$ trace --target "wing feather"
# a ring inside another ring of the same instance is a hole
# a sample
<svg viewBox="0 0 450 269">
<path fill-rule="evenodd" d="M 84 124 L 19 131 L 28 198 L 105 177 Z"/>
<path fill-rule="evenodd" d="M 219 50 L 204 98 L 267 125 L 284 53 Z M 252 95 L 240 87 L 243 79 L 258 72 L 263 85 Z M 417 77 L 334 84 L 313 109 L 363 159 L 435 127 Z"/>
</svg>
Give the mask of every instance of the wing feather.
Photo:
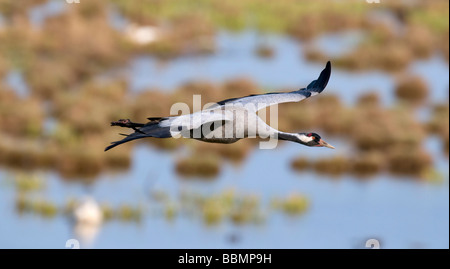
<svg viewBox="0 0 450 269">
<path fill-rule="evenodd" d="M 331 73 L 331 65 L 329 61 L 328 61 L 325 68 L 322 71 L 318 78 L 310 83 L 306 88 L 303 88 L 296 91 L 288 92 L 270 93 L 246 96 L 244 97 L 227 99 L 219 102 L 215 105 L 209 108 L 216 108 L 217 106 L 236 105 L 241 105 L 245 107 L 250 110 L 257 111 L 265 107 L 277 104 L 289 102 L 298 102 L 302 100 L 318 94 L 322 92 L 325 88 L 328 83 Z"/>
</svg>

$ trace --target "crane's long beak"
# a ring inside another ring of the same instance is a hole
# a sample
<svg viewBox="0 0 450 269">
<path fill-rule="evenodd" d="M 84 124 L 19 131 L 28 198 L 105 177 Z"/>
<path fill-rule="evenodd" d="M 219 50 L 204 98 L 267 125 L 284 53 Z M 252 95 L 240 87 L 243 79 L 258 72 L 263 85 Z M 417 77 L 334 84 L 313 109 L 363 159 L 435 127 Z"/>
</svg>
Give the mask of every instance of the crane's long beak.
<svg viewBox="0 0 450 269">
<path fill-rule="evenodd" d="M 324 141 L 325 140 L 320 139 L 319 144 L 320 145 L 323 147 L 327 147 L 333 149 L 335 149 L 335 147 L 331 145 Z"/>
</svg>

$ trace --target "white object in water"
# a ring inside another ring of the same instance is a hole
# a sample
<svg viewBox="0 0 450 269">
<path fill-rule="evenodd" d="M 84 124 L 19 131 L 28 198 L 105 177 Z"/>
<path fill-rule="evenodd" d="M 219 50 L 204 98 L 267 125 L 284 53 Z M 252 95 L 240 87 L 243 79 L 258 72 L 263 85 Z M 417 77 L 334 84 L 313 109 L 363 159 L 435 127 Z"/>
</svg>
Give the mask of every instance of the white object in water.
<svg viewBox="0 0 450 269">
<path fill-rule="evenodd" d="M 78 205 L 75 208 L 73 213 L 76 223 L 79 223 L 96 226 L 101 224 L 103 220 L 103 214 L 100 207 L 94 199 L 90 197 L 87 197 Z"/>
<path fill-rule="evenodd" d="M 151 43 L 155 41 L 159 38 L 160 34 L 159 30 L 157 27 L 153 26 L 141 26 L 132 23 L 126 27 L 125 32 L 129 39 L 138 44 L 143 45 Z"/>
<path fill-rule="evenodd" d="M 96 237 L 100 229 L 103 218 L 103 214 L 101 209 L 95 200 L 91 197 L 87 197 L 80 202 L 75 208 L 73 212 L 73 216 L 75 221 L 73 228 L 74 233 L 76 238 L 80 240 L 80 246 L 83 248 L 90 248 Z"/>
</svg>

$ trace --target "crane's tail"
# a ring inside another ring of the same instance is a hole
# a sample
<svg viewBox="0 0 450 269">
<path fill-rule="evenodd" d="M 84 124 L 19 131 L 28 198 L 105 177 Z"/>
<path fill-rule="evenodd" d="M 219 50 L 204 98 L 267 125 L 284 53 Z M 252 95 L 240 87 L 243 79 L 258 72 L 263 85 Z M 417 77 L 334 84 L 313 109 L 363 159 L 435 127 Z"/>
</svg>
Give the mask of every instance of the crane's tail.
<svg viewBox="0 0 450 269">
<path fill-rule="evenodd" d="M 135 132 L 127 135 L 125 134 L 120 134 L 125 136 L 125 138 L 121 140 L 113 142 L 109 146 L 105 148 L 105 152 L 119 145 L 130 141 L 147 137 L 165 138 L 172 137 L 170 131 L 170 127 L 162 127 L 158 124 L 165 118 L 152 118 L 151 121 L 145 124 L 132 122 L 129 120 L 120 120 L 115 122 L 111 122 L 111 126 L 117 126 L 129 128 L 133 129 Z"/>
</svg>

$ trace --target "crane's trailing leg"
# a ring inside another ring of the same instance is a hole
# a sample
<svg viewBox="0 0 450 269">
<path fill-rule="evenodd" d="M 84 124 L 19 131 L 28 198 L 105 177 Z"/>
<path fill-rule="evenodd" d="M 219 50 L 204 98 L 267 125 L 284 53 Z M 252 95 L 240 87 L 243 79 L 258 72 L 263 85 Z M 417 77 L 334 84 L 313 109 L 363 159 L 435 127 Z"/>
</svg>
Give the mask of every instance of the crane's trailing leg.
<svg viewBox="0 0 450 269">
<path fill-rule="evenodd" d="M 112 142 L 110 146 L 106 147 L 105 151 L 124 143 L 130 141 L 147 137 L 166 138 L 172 137 L 170 130 L 170 126 L 160 126 L 159 123 L 166 118 L 159 117 L 149 118 L 150 121 L 144 124 L 142 123 L 135 123 L 128 119 L 119 119 L 121 120 L 111 122 L 111 126 L 116 126 L 130 128 L 136 132 L 129 134 L 120 134 L 126 137 L 119 141 Z"/>
<path fill-rule="evenodd" d="M 133 129 L 136 132 L 143 134 L 146 134 L 138 129 L 138 128 L 142 127 L 146 124 L 139 123 L 135 123 L 133 122 L 129 119 L 119 119 L 121 120 L 111 122 L 111 126 L 117 126 L 129 128 Z"/>
</svg>

